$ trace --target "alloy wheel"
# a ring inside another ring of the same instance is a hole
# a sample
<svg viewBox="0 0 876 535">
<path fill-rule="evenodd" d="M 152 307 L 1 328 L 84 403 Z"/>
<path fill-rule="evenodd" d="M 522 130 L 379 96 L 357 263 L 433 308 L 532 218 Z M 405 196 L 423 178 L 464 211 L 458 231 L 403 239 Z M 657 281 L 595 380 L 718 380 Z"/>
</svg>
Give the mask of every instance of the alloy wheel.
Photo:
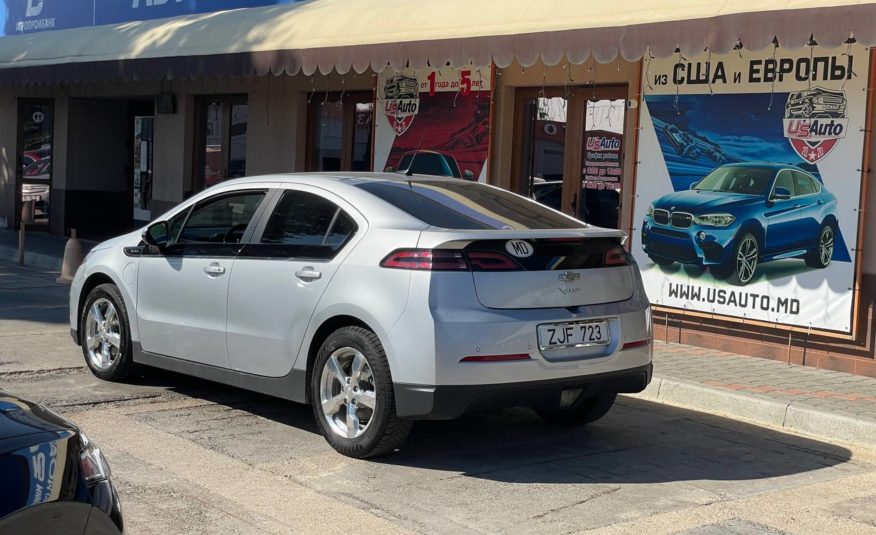
<svg viewBox="0 0 876 535">
<path fill-rule="evenodd" d="M 358 438 L 367 430 L 373 419 L 377 402 L 377 397 L 372 370 L 365 356 L 359 351 L 350 347 L 343 347 L 334 351 L 327 359 L 321 373 L 320 386 L 320 402 L 324 419 L 334 434 L 349 439 Z"/>
<path fill-rule="evenodd" d="M 740 282 L 745 283 L 749 282 L 753 277 L 757 267 L 758 257 L 758 247 L 756 239 L 752 236 L 748 235 L 743 240 L 738 249 L 736 261 L 736 273 Z"/>
<path fill-rule="evenodd" d="M 112 302 L 105 298 L 100 298 L 93 302 L 86 316 L 85 335 L 85 342 L 88 358 L 92 366 L 97 370 L 104 371 L 109 370 L 121 353 L 121 327 L 116 309 Z"/>
<path fill-rule="evenodd" d="M 834 235 L 831 227 L 827 225 L 821 234 L 819 246 L 819 257 L 822 265 L 827 266 L 830 262 L 832 258 L 834 247 Z"/>
</svg>

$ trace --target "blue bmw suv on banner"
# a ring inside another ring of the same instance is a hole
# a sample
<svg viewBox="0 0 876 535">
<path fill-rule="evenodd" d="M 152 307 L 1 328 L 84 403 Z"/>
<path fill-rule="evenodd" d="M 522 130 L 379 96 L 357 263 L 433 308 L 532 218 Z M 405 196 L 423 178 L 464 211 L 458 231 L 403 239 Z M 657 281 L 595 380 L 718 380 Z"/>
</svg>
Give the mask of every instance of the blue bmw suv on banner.
<svg viewBox="0 0 876 535">
<path fill-rule="evenodd" d="M 833 256 L 837 233 L 836 198 L 816 177 L 793 165 L 773 163 L 737 163 L 720 166 L 691 186 L 690 190 L 670 193 L 653 202 L 647 210 L 641 233 L 643 250 L 656 264 L 666 266 L 675 262 L 707 266 L 715 277 L 737 285 L 746 285 L 754 279 L 759 264 L 779 259 L 800 258 L 811 268 L 826 268 Z"/>
</svg>

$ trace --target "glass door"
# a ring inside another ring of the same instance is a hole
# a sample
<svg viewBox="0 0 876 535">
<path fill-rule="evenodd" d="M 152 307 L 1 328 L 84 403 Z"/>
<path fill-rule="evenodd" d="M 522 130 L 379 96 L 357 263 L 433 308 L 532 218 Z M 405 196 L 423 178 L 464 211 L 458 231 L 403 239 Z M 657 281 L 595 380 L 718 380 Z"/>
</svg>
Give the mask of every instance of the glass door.
<svg viewBox="0 0 876 535">
<path fill-rule="evenodd" d="M 48 230 L 49 226 L 52 173 L 53 133 L 53 100 L 19 99 L 18 169 L 20 188 L 20 205 L 23 209 L 16 210 L 17 217 L 27 217 L 25 222 L 37 228 Z"/>
<path fill-rule="evenodd" d="M 133 219 L 136 224 L 145 223 L 151 221 L 152 217 L 151 207 L 153 176 L 154 120 L 154 116 L 134 116 L 134 131 L 133 154 L 134 161 L 133 172 Z"/>
<path fill-rule="evenodd" d="M 626 114 L 626 100 L 622 98 L 605 98 L 597 100 L 590 98 L 586 104 L 586 116 L 584 140 L 582 150 L 583 162 L 581 176 L 581 200 L 578 204 L 577 217 L 593 225 L 609 228 L 619 228 L 620 203 L 623 180 L 624 142 L 624 130 Z"/>
<path fill-rule="evenodd" d="M 374 104 L 372 94 L 367 92 L 354 93 L 329 93 L 327 98 L 311 100 L 308 110 L 308 148 L 307 171 L 370 171 L 372 167 L 372 148 Z"/>
<path fill-rule="evenodd" d="M 199 98 L 197 126 L 198 148 L 196 155 L 196 184 L 206 188 L 228 179 L 246 176 L 246 164 L 248 113 L 247 97 L 243 95 L 218 95 Z"/>
</svg>

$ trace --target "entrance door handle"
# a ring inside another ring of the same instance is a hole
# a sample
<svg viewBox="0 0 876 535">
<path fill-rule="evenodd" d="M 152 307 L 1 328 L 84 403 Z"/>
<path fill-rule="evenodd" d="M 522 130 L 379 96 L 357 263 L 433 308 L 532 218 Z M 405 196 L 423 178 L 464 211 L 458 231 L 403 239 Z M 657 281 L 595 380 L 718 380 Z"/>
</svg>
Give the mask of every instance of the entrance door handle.
<svg viewBox="0 0 876 535">
<path fill-rule="evenodd" d="M 306 266 L 301 270 L 296 272 L 295 276 L 300 279 L 307 282 L 320 279 L 322 275 L 321 272 L 317 271 L 311 266 Z"/>
<path fill-rule="evenodd" d="M 225 267 L 220 266 L 218 263 L 212 263 L 205 267 L 204 268 L 204 272 L 211 276 L 218 276 L 224 274 L 226 270 Z"/>
</svg>

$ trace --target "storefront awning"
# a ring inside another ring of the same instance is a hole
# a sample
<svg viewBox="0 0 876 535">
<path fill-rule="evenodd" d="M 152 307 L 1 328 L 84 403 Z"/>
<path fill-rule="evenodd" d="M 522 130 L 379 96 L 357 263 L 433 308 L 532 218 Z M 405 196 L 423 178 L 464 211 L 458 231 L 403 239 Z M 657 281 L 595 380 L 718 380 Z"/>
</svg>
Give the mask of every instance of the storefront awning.
<svg viewBox="0 0 876 535">
<path fill-rule="evenodd" d="M 472 64 L 485 67 L 491 61 L 504 68 L 516 60 L 526 68 L 542 59 L 548 66 L 567 61 L 578 64 L 593 58 L 605 64 L 620 56 L 635 61 L 648 52 L 663 58 L 677 51 L 691 56 L 707 48 L 723 54 L 741 42 L 745 49 L 761 49 L 770 45 L 776 37 L 781 47 L 800 48 L 813 36 L 818 46 L 836 47 L 852 36 L 866 46 L 876 45 L 876 1 L 822 0 L 573 0 L 314 0 L 307 2 L 0 38 L 0 84 L 19 84 L 116 79 L 187 78 L 209 76 L 282 74 L 381 71 L 388 66 L 393 68 Z"/>
</svg>

